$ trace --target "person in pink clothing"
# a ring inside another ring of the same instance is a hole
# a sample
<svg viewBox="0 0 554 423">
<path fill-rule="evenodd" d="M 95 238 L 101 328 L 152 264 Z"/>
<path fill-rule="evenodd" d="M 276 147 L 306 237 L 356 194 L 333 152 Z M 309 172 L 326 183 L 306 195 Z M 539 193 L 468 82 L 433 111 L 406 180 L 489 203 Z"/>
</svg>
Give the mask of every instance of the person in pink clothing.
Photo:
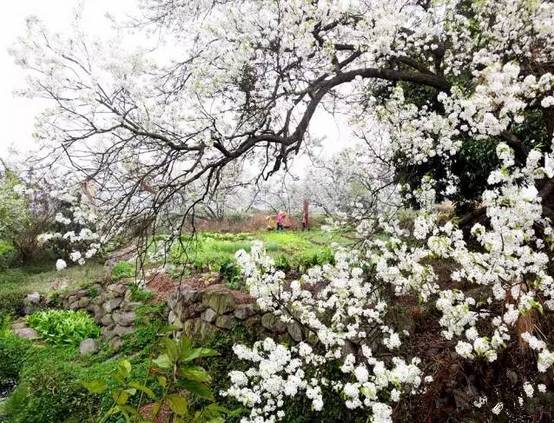
<svg viewBox="0 0 554 423">
<path fill-rule="evenodd" d="M 280 210 L 277 214 L 276 219 L 277 227 L 277 231 L 281 231 L 284 230 L 284 225 L 286 216 L 285 212 L 281 211 Z"/>
</svg>

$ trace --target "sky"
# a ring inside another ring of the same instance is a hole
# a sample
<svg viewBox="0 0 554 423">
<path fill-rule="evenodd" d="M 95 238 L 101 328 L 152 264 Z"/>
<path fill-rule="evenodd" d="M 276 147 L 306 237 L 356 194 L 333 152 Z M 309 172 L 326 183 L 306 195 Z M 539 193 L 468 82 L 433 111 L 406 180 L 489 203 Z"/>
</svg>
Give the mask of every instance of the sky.
<svg viewBox="0 0 554 423">
<path fill-rule="evenodd" d="M 25 31 L 25 19 L 30 16 L 37 16 L 52 32 L 64 32 L 69 30 L 75 8 L 81 5 L 84 7 L 83 24 L 86 30 L 94 37 L 110 29 L 109 21 L 105 17 L 106 13 L 121 18 L 132 14 L 136 7 L 137 0 L 18 0 L 7 2 L 2 7 L 2 23 L 0 31 L 0 126 L 2 133 L 0 140 L 0 158 L 9 158 L 13 155 L 12 151 L 27 151 L 32 148 L 34 119 L 44 106 L 39 100 L 25 99 L 15 95 L 13 91 L 24 86 L 25 80 L 20 69 L 15 63 L 8 50 Z M 310 128 L 313 135 L 326 138 L 325 149 L 332 154 L 343 148 L 349 135 L 346 125 L 339 123 L 329 114 L 321 112 L 314 119 Z"/>
<path fill-rule="evenodd" d="M 15 65 L 13 57 L 8 53 L 8 49 L 12 47 L 17 37 L 25 33 L 25 19 L 30 16 L 36 16 L 51 30 L 55 32 L 64 32 L 68 30 L 76 7 L 82 4 L 84 8 L 83 19 L 88 31 L 94 34 L 101 34 L 110 27 L 105 17 L 106 13 L 122 16 L 134 8 L 135 0 L 18 0 L 8 2 L 2 5 L 2 22 L 0 30 L 0 126 L 2 133 L 0 140 L 0 157 L 9 156 L 12 147 L 18 150 L 25 151 L 32 146 L 33 142 L 32 138 L 34 119 L 44 105 L 36 100 L 25 99 L 14 95 L 14 90 L 23 87 L 25 82 L 19 67 Z"/>
</svg>

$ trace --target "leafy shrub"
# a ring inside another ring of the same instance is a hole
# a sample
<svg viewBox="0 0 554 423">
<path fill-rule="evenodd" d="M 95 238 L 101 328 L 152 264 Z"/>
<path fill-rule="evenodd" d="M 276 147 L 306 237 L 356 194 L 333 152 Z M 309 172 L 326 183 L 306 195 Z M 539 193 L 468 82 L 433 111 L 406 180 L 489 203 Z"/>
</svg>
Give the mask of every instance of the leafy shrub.
<svg viewBox="0 0 554 423">
<path fill-rule="evenodd" d="M 64 310 L 49 310 L 37 312 L 27 317 L 27 322 L 44 338 L 53 344 L 78 345 L 83 339 L 93 337 L 98 337 L 100 333 L 99 328 L 90 316 L 86 313 L 82 311 Z"/>
<path fill-rule="evenodd" d="M 278 255 L 275 259 L 275 264 L 276 268 L 285 272 L 286 272 L 290 271 L 292 267 L 289 259 L 286 255 L 280 254 L 282 255 Z"/>
<path fill-rule="evenodd" d="M 105 379 L 113 371 L 114 363 L 110 361 L 89 365 L 79 362 L 76 349 L 64 347 L 46 347 L 27 345 L 24 349 L 12 351 L 22 357 L 20 375 L 17 386 L 8 399 L 5 405 L 5 411 L 7 419 L 10 423 L 65 423 L 82 422 L 92 423 L 98 421 L 96 417 L 102 408 L 107 406 L 109 398 L 91 398 L 80 382 L 83 377 L 99 377 Z"/>
<path fill-rule="evenodd" d="M 12 244 L 4 240 L 0 240 L 0 271 L 6 270 L 14 264 L 17 254 L 16 250 Z"/>
<path fill-rule="evenodd" d="M 146 302 L 152 298 L 154 294 L 152 292 L 142 288 L 136 284 L 129 284 L 129 289 L 131 293 L 131 298 L 133 301 L 142 302 Z"/>
<path fill-rule="evenodd" d="M 24 306 L 23 299 L 29 292 L 12 291 L 11 290 L 4 292 L 0 291 L 0 317 L 10 315 L 15 315 L 20 314 Z"/>
<path fill-rule="evenodd" d="M 222 279 L 230 289 L 240 289 L 243 285 L 243 278 L 240 269 L 235 260 L 228 258 L 230 259 L 225 260 L 219 269 L 219 273 Z"/>
<path fill-rule="evenodd" d="M 83 385 L 93 394 L 104 394 L 109 391 L 113 400 L 112 405 L 100 421 L 105 422 L 108 417 L 122 415 L 127 422 L 144 422 L 147 417 L 158 422 L 159 413 L 167 407 L 171 410 L 174 422 L 194 421 L 199 423 L 206 422 L 224 422 L 223 416 L 233 413 L 214 402 L 214 397 L 209 385 L 212 379 L 205 369 L 199 366 L 195 362 L 202 358 L 217 356 L 217 352 L 208 348 L 195 348 L 190 340 L 184 336 L 177 340 L 166 338 L 161 339 L 162 352 L 155 359 L 151 361 L 152 367 L 150 371 L 151 377 L 139 380 L 133 378 L 131 362 L 126 359 L 120 361 L 116 370 L 111 379 L 111 385 L 105 379 L 98 379 L 90 381 L 84 381 Z M 192 407 L 189 401 L 191 395 L 204 401 L 209 401 L 208 405 L 197 410 Z M 151 416 L 141 415 L 140 409 L 144 405 L 150 405 Z"/>
<path fill-rule="evenodd" d="M 23 365 L 25 355 L 22 352 L 29 348 L 31 344 L 30 340 L 23 339 L 12 334 L 9 328 L 10 320 L 8 317 L 4 317 L 1 322 L 0 333 L 0 380 L 11 380 L 17 378 Z"/>
<path fill-rule="evenodd" d="M 135 265 L 129 262 L 125 261 L 120 261 L 114 265 L 111 276 L 114 281 L 119 280 L 125 278 L 130 278 L 135 276 Z"/>
</svg>

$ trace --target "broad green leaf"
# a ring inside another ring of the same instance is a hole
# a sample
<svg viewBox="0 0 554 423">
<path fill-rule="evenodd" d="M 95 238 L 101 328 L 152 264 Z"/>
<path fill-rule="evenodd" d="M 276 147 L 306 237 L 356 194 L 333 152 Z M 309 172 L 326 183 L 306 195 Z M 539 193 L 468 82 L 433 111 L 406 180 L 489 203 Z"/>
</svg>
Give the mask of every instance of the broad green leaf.
<svg viewBox="0 0 554 423">
<path fill-rule="evenodd" d="M 159 384 L 162 388 L 165 388 L 167 384 L 167 378 L 164 376 L 158 376 L 157 380 Z"/>
<path fill-rule="evenodd" d="M 123 359 L 119 362 L 118 369 L 119 373 L 124 377 L 128 377 L 130 374 L 132 368 L 131 364 L 128 360 L 124 359 Z"/>
<path fill-rule="evenodd" d="M 162 369 L 168 369 L 172 367 L 172 362 L 168 356 L 167 354 L 162 354 L 152 361 L 158 367 Z"/>
<path fill-rule="evenodd" d="M 104 392 L 107 388 L 107 384 L 101 381 L 97 380 L 92 380 L 94 381 L 88 381 L 82 382 L 83 386 L 90 392 L 94 394 L 100 394 Z"/>
<path fill-rule="evenodd" d="M 220 354 L 216 351 L 212 349 L 206 348 L 193 348 L 187 355 L 182 357 L 183 361 L 188 362 L 194 360 L 198 358 L 206 357 L 210 357 L 219 355 Z"/>
<path fill-rule="evenodd" d="M 199 382 L 210 382 L 211 378 L 209 374 L 200 366 L 195 366 L 189 365 L 191 366 L 185 366 L 181 367 L 178 371 L 179 375 L 187 379 Z"/>
<path fill-rule="evenodd" d="M 137 382 L 133 382 L 135 381 L 129 383 L 129 386 L 138 390 L 142 392 L 147 395 L 150 399 L 154 399 L 155 397 L 155 395 L 153 391 L 149 388 Z"/>
<path fill-rule="evenodd" d="M 172 362 L 176 361 L 178 357 L 178 347 L 175 341 L 172 340 L 168 338 L 163 338 L 162 337 L 161 342 L 164 346 L 165 352 L 169 358 Z"/>
<path fill-rule="evenodd" d="M 118 404 L 120 406 L 124 405 L 127 403 L 129 396 L 129 395 L 126 391 L 122 390 L 121 391 L 115 392 L 113 394 L 113 398 L 117 405 Z"/>
<path fill-rule="evenodd" d="M 174 413 L 180 416 L 185 416 L 188 411 L 188 403 L 187 399 L 180 395 L 176 394 L 171 394 L 166 397 L 167 403 L 168 401 L 169 406 Z"/>
<path fill-rule="evenodd" d="M 202 398 L 207 399 L 213 401 L 214 399 L 213 394 L 210 388 L 201 382 L 197 382 L 192 380 L 180 380 L 179 385 L 186 389 L 190 392 Z"/>
</svg>

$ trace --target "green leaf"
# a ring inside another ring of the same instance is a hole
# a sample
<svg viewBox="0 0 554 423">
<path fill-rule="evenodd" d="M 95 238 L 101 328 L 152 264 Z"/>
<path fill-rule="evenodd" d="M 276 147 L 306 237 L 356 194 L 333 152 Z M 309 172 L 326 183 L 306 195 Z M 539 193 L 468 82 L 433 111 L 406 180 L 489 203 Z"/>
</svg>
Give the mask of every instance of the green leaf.
<svg viewBox="0 0 554 423">
<path fill-rule="evenodd" d="M 177 394 L 171 394 L 166 397 L 167 403 L 168 401 L 169 406 L 174 413 L 180 416 L 186 415 L 188 411 L 188 402 L 186 398 Z"/>
<path fill-rule="evenodd" d="M 210 357 L 219 355 L 220 354 L 216 351 L 212 349 L 206 348 L 193 348 L 189 353 L 182 357 L 183 361 L 187 362 L 190 361 L 194 360 L 198 358 L 206 357 Z"/>
<path fill-rule="evenodd" d="M 211 378 L 209 374 L 200 366 L 195 366 L 189 365 L 191 366 L 182 367 L 178 370 L 179 375 L 187 379 L 199 382 L 210 382 Z"/>
<path fill-rule="evenodd" d="M 149 388 L 137 382 L 133 382 L 135 381 L 129 383 L 129 386 L 138 390 L 142 392 L 147 395 L 150 399 L 154 399 L 155 397 L 155 395 L 153 391 Z"/>
<path fill-rule="evenodd" d="M 118 370 L 121 376 L 125 378 L 129 376 L 131 371 L 132 367 L 129 361 L 125 359 L 123 359 L 119 362 L 118 366 Z"/>
<path fill-rule="evenodd" d="M 157 379 L 158 382 L 161 387 L 164 388 L 167 386 L 167 378 L 164 376 L 159 376 Z"/>
<path fill-rule="evenodd" d="M 162 369 L 168 369 L 172 367 L 172 362 L 167 354 L 162 354 L 152 361 L 158 367 Z"/>
<path fill-rule="evenodd" d="M 100 394 L 104 392 L 107 388 L 107 384 L 101 381 L 97 380 L 92 380 L 94 381 L 88 381 L 82 382 L 82 385 L 90 392 L 94 394 Z"/>
<path fill-rule="evenodd" d="M 129 398 L 129 393 L 123 390 L 116 392 L 113 393 L 113 398 L 116 403 L 120 406 L 125 405 L 127 402 Z"/>
<path fill-rule="evenodd" d="M 212 392 L 210 388 L 203 383 L 191 380 L 179 380 L 179 385 L 186 389 L 190 392 L 202 398 L 214 401 L 214 397 Z"/>
<path fill-rule="evenodd" d="M 167 355 L 172 362 L 176 361 L 178 357 L 178 348 L 176 342 L 168 338 L 162 338 L 161 341 L 164 347 L 166 355 Z"/>
</svg>

